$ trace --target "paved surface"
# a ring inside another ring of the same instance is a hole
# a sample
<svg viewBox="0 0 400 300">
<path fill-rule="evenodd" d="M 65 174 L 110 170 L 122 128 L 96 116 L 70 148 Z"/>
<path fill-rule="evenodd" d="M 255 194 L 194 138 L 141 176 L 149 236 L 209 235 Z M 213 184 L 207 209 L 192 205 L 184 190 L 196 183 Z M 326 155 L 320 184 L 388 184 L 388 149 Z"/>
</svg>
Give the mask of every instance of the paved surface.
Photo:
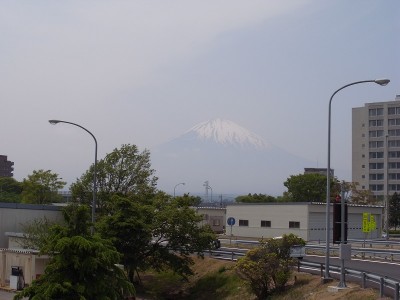
<svg viewBox="0 0 400 300">
<path fill-rule="evenodd" d="M 15 293 L 2 290 L 0 290 L 0 300 L 12 300 L 15 295 Z"/>
</svg>

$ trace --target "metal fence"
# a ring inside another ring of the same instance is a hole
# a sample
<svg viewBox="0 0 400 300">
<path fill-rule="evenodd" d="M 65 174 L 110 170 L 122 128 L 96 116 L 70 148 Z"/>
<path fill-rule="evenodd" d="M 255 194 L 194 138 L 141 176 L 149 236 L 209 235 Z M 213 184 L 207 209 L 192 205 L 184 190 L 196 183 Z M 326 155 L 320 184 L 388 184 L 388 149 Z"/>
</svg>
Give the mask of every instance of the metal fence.
<svg viewBox="0 0 400 300">
<path fill-rule="evenodd" d="M 375 287 L 379 288 L 380 297 L 384 296 L 386 287 L 386 294 L 389 294 L 387 290 L 389 289 L 395 300 L 399 300 L 399 282 L 392 278 L 384 277 L 373 273 L 347 268 L 346 267 L 344 273 L 360 282 L 361 288 L 366 288 L 369 281 Z M 247 249 L 234 248 L 229 250 L 210 250 L 209 252 L 210 256 L 217 259 L 235 261 L 239 258 L 245 256 Z M 322 263 L 306 262 L 298 259 L 298 271 L 301 271 L 311 273 L 319 273 L 322 278 L 326 266 Z M 400 250 L 388 249 L 390 250 L 383 249 L 359 248 L 352 249 L 353 253 L 372 254 L 377 254 L 382 255 L 382 253 L 389 255 L 392 257 L 396 255 L 400 255 Z M 330 266 L 328 270 L 340 276 L 341 268 L 337 266 Z M 321 245 L 307 245 L 305 248 L 322 250 L 326 248 Z M 334 247 L 331 251 L 338 251 L 338 247 Z"/>
<path fill-rule="evenodd" d="M 350 276 L 354 278 L 360 282 L 362 288 L 366 288 L 369 281 L 375 286 L 379 288 L 380 297 L 383 297 L 385 293 L 385 288 L 390 290 L 390 292 L 395 300 L 399 300 L 399 282 L 391 278 L 385 277 L 380 276 L 372 273 L 348 268 L 345 268 L 345 274 Z M 325 267 L 324 264 L 320 263 L 305 262 L 299 260 L 298 265 L 298 271 L 308 272 L 312 273 L 317 272 L 321 273 L 320 274 L 322 278 Z M 334 266 L 330 266 L 329 270 L 338 274 L 339 275 L 341 271 L 340 267 Z M 385 294 L 389 294 L 388 292 Z"/>
</svg>

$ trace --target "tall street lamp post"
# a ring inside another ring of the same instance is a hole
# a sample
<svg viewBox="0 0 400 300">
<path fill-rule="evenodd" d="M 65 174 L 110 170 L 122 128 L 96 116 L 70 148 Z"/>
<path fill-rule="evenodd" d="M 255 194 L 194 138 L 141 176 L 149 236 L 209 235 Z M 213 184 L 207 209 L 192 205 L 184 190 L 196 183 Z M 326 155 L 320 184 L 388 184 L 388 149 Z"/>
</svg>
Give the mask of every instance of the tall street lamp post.
<svg viewBox="0 0 400 300">
<path fill-rule="evenodd" d="M 92 222 L 91 233 L 93 236 L 94 232 L 95 212 L 97 193 L 97 180 L 96 176 L 97 162 L 97 141 L 94 135 L 88 130 L 82 126 L 78 124 L 66 121 L 58 120 L 49 120 L 49 124 L 55 125 L 59 123 L 64 123 L 73 125 L 78 127 L 84 130 L 92 136 L 94 140 L 95 144 L 95 159 L 94 163 L 93 180 L 93 190 L 92 211 Z"/>
<path fill-rule="evenodd" d="M 183 182 L 181 183 L 179 183 L 174 186 L 174 199 L 175 197 L 175 191 L 177 186 L 181 185 L 185 185 L 185 183 Z"/>
<path fill-rule="evenodd" d="M 330 99 L 329 104 L 328 127 L 328 154 L 326 175 L 327 179 L 326 194 L 326 247 L 325 266 L 325 270 L 324 281 L 330 281 L 329 270 L 330 245 L 330 187 L 331 175 L 330 160 L 331 138 L 331 106 L 333 97 L 341 90 L 347 87 L 358 84 L 363 83 L 369 83 L 369 82 L 378 84 L 382 86 L 386 85 L 391 81 L 388 79 L 379 79 L 375 80 L 367 80 L 354 82 L 346 85 L 340 88 L 333 93 Z"/>
<path fill-rule="evenodd" d="M 385 140 L 385 145 L 386 151 L 385 155 L 386 167 L 385 182 L 386 180 L 385 189 L 385 228 L 386 236 L 385 238 L 387 242 L 389 238 L 389 148 L 388 139 L 389 135 L 387 134 L 386 133 Z"/>
</svg>

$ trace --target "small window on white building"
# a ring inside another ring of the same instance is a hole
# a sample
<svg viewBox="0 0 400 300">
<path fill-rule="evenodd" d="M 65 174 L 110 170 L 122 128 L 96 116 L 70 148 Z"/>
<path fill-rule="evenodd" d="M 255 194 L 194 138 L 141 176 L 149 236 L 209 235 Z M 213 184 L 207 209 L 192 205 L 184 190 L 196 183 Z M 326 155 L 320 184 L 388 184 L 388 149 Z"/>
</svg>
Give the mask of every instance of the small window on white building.
<svg viewBox="0 0 400 300">
<path fill-rule="evenodd" d="M 289 221 L 289 228 L 300 228 L 300 222 L 296 221 Z"/>
<path fill-rule="evenodd" d="M 249 221 L 247 220 L 239 220 L 239 226 L 249 226 Z"/>
<path fill-rule="evenodd" d="M 261 220 L 261 227 L 266 227 L 270 228 L 271 226 L 271 221 L 263 220 Z"/>
</svg>

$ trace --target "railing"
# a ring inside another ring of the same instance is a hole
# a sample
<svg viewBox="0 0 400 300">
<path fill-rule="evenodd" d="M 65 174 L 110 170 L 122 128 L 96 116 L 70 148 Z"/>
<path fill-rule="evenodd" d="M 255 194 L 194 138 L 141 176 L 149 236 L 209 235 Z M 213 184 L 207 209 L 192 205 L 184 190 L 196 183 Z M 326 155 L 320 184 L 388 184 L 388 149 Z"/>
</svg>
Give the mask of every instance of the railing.
<svg viewBox="0 0 400 300">
<path fill-rule="evenodd" d="M 384 259 L 386 260 L 389 259 L 393 262 L 396 258 L 400 260 L 400 249 L 393 249 L 393 246 L 399 246 L 400 248 L 400 243 L 395 241 L 369 240 L 349 240 L 350 244 L 351 243 L 363 244 L 363 247 L 352 248 L 352 255 L 356 257 L 360 254 L 363 259 L 367 256 Z M 325 244 L 309 243 L 305 245 L 306 250 L 317 250 L 326 251 L 326 248 Z M 237 246 L 241 245 L 257 245 L 260 243 L 257 241 L 243 240 L 233 240 L 229 243 Z M 372 245 L 391 245 L 390 249 L 377 248 L 373 248 Z M 339 249 L 337 246 L 331 246 L 330 251 L 334 253 L 338 253 Z M 370 245 L 370 248 L 365 247 L 366 244 Z"/>
<path fill-rule="evenodd" d="M 345 268 L 345 274 L 359 279 L 362 288 L 366 288 L 368 281 L 379 286 L 380 297 L 384 297 L 384 291 L 385 287 L 391 289 L 395 300 L 399 300 L 399 282 L 394 279 L 386 277 L 383 277 L 373 273 L 347 268 Z M 209 253 L 213 258 L 217 259 L 233 261 L 237 261 L 238 258 L 245 256 L 246 252 L 241 249 L 233 249 L 229 251 L 223 250 L 210 250 Z M 323 277 L 325 266 L 323 263 L 306 262 L 298 259 L 298 271 L 308 272 L 309 273 L 319 272 L 321 277 Z M 389 251 L 381 248 L 381 251 L 376 251 L 379 249 L 361 248 L 358 249 L 353 249 L 353 251 L 359 251 L 363 253 L 369 253 L 367 252 L 375 253 L 379 252 L 384 253 Z M 330 271 L 335 272 L 339 275 L 341 272 L 341 268 L 337 266 L 330 266 Z M 313 248 L 324 249 L 325 247 L 321 245 L 307 245 L 308 248 Z M 400 250 L 396 250 L 396 255 L 400 255 Z M 331 250 L 335 251 L 339 247 L 335 247 Z"/>
<path fill-rule="evenodd" d="M 383 297 L 385 293 L 384 292 L 385 287 L 386 287 L 392 290 L 394 300 L 399 300 L 399 282 L 391 278 L 385 277 L 380 276 L 372 273 L 356 270 L 348 268 L 345 268 L 345 274 L 357 278 L 361 283 L 361 287 L 365 289 L 367 286 L 367 282 L 369 281 L 379 286 L 379 291 L 380 297 Z M 298 260 L 298 271 L 302 270 L 308 272 L 315 271 L 320 272 L 321 277 L 323 276 L 323 272 L 325 268 L 324 264 L 320 263 L 305 262 Z M 341 271 L 340 267 L 334 266 L 330 266 L 330 271 L 340 273 Z"/>
<path fill-rule="evenodd" d="M 367 255 L 371 256 L 369 257 L 381 258 L 385 259 L 390 258 L 391 261 L 395 261 L 395 257 L 400 257 L 400 250 L 396 249 L 368 248 L 353 248 L 351 249 L 353 257 L 354 256 L 356 256 L 360 254 L 363 259 Z M 325 251 L 326 248 L 325 245 L 312 244 L 308 244 L 305 246 L 306 250 L 313 250 L 311 249 Z M 332 246 L 334 247 L 330 247 L 331 252 L 338 252 L 339 250 L 340 249 L 336 246 Z"/>
</svg>

